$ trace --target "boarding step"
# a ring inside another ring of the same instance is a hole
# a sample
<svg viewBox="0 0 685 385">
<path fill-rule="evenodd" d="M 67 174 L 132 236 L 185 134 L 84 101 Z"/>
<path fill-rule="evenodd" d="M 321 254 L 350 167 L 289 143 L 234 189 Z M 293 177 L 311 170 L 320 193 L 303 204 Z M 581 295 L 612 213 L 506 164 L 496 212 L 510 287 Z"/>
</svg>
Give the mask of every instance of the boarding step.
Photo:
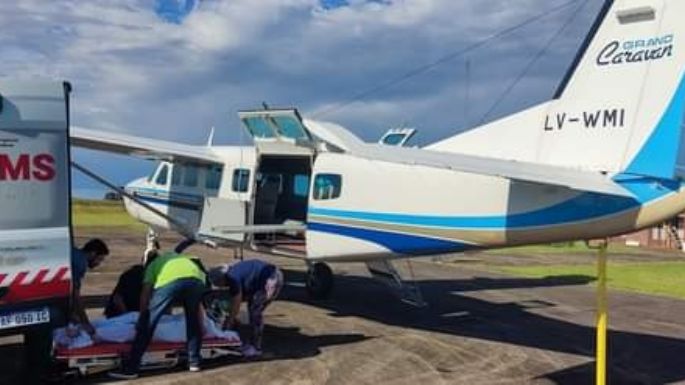
<svg viewBox="0 0 685 385">
<path fill-rule="evenodd" d="M 265 234 L 270 236 L 275 239 L 277 234 L 295 234 L 305 232 L 306 226 L 303 222 L 287 221 L 282 224 L 263 224 L 259 225 L 247 224 L 247 202 L 231 199 L 210 197 L 205 199 L 202 211 L 199 230 L 195 237 L 202 240 L 209 239 L 223 245 L 229 244 L 236 245 L 242 245 L 247 241 L 246 235 Z"/>
</svg>

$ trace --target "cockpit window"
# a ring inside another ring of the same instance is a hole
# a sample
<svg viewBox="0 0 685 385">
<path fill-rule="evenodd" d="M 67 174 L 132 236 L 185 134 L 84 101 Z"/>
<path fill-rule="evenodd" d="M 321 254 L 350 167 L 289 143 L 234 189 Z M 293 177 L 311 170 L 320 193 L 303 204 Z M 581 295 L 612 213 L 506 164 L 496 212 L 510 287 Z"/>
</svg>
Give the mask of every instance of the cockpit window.
<svg viewBox="0 0 685 385">
<path fill-rule="evenodd" d="M 183 170 L 183 166 L 180 164 L 174 164 L 172 168 L 172 185 L 176 186 L 181 185 L 182 179 Z"/>
<path fill-rule="evenodd" d="M 206 189 L 213 190 L 219 189 L 221 181 L 222 175 L 222 166 L 208 166 L 205 182 Z"/>
<path fill-rule="evenodd" d="M 191 187 L 196 187 L 198 183 L 198 167 L 189 165 L 185 167 L 183 178 L 183 182 L 184 186 Z"/>
<path fill-rule="evenodd" d="M 169 168 L 167 164 L 164 164 L 160 169 L 154 182 L 158 185 L 166 186 L 168 179 L 168 170 Z"/>
</svg>

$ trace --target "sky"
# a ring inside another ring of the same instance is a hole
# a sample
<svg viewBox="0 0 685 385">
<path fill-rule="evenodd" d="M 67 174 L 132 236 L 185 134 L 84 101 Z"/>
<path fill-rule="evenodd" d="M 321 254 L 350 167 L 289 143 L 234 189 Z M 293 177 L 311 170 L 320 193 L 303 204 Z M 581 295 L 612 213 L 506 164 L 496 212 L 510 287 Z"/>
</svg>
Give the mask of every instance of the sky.
<svg viewBox="0 0 685 385">
<path fill-rule="evenodd" d="M 216 144 L 250 143 L 237 120 L 237 110 L 259 108 L 264 101 L 273 107 L 297 107 L 304 116 L 340 123 L 368 142 L 377 140 L 387 129 L 403 125 L 418 128 L 417 144 L 427 144 L 549 99 L 568 68 L 602 4 L 600 0 L 303 0 L 21 0 L 0 2 L 0 79 L 44 78 L 69 81 L 72 85 L 71 120 L 73 125 L 193 144 L 204 144 L 211 126 L 216 127 Z M 77 149 L 74 159 L 121 185 L 148 172 L 153 166 L 151 162 Z M 464 55 L 457 53 L 502 31 L 569 2 L 566 7 L 480 46 Z M 75 173 L 73 186 L 84 191 L 99 186 Z M 429 69 L 398 83 L 394 81 L 428 64 Z M 361 99 L 350 103 L 354 96 L 376 89 Z M 506 92 L 517 78 L 516 87 Z"/>
</svg>

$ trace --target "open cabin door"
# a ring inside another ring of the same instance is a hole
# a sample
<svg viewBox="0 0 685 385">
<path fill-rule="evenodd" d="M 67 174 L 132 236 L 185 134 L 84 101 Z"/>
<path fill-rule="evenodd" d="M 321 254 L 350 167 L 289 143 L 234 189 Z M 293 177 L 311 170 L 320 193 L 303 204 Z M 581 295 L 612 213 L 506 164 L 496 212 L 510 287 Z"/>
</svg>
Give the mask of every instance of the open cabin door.
<svg viewBox="0 0 685 385">
<path fill-rule="evenodd" d="M 274 110 L 243 111 L 238 114 L 244 127 L 253 138 L 256 150 L 255 178 L 253 184 L 253 192 L 250 209 L 248 213 L 248 225 L 255 229 L 262 229 L 265 231 L 255 231 L 251 236 L 251 244 L 255 249 L 285 255 L 305 255 L 305 234 L 309 187 L 312 167 L 316 154 L 317 140 L 304 124 L 296 109 L 280 109 Z"/>
<path fill-rule="evenodd" d="M 204 201 L 201 217 L 199 231 L 199 236 L 221 241 L 242 244 L 246 238 L 245 230 L 247 223 L 247 202 L 228 198 L 206 197 Z"/>
<path fill-rule="evenodd" d="M 295 109 L 283 109 L 281 110 L 269 110 L 239 111 L 239 117 L 243 125 L 253 139 L 258 154 L 263 155 L 275 154 L 283 156 L 287 155 L 294 156 L 313 156 L 316 146 L 316 142 L 313 136 L 303 123 L 299 112 Z"/>
</svg>

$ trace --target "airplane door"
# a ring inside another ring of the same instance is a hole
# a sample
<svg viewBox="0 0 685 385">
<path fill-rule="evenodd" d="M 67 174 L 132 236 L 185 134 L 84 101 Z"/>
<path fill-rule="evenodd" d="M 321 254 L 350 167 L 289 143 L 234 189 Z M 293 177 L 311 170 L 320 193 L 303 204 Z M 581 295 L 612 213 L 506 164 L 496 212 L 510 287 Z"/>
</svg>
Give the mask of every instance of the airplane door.
<svg viewBox="0 0 685 385">
<path fill-rule="evenodd" d="M 245 233 L 239 230 L 244 229 L 247 222 L 247 202 L 239 200 L 214 197 L 209 197 L 204 200 L 199 231 L 200 237 L 207 237 L 237 243 L 243 243 L 245 239 Z"/>
<path fill-rule="evenodd" d="M 284 109 L 282 110 L 268 110 L 242 111 L 238 113 L 243 125 L 253 139 L 257 150 L 260 155 L 268 154 L 291 155 L 312 155 L 316 147 L 316 142 L 313 136 L 303 123 L 300 115 L 296 109 Z"/>
</svg>

